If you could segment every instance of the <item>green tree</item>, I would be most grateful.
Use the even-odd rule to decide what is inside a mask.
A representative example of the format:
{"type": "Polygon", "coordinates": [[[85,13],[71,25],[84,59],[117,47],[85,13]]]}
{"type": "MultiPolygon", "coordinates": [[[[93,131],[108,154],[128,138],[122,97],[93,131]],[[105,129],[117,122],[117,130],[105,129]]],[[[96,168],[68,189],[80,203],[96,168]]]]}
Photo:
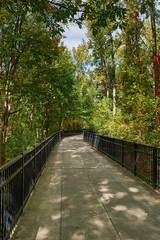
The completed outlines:
{"type": "Polygon", "coordinates": [[[108,23],[106,27],[103,27],[99,28],[99,32],[94,36],[90,27],[90,22],[88,25],[90,43],[91,49],[92,47],[93,54],[97,68],[97,72],[99,76],[99,81],[97,82],[99,86],[102,91],[102,96],[106,96],[109,97],[111,92],[113,104],[112,108],[114,117],[116,113],[116,58],[115,60],[116,51],[118,43],[116,39],[117,38],[112,36],[116,34],[115,33],[113,29],[113,25],[108,18],[108,23]]]}
{"type": "Polygon", "coordinates": [[[120,59],[119,64],[119,68],[117,73],[118,77],[119,99],[119,106],[122,110],[123,118],[124,125],[128,125],[126,131],[128,135],[128,138],[144,143],[146,140],[154,121],[154,117],[155,103],[153,96],[153,82],[150,76],[150,55],[148,54],[148,50],[144,44],[143,37],[145,33],[144,23],[139,15],[139,10],[137,7],[138,4],[136,0],[132,2],[126,3],[128,9],[127,14],[125,19],[126,25],[121,34],[122,47],[120,49],[118,54],[120,59]]]}
{"type": "Polygon", "coordinates": [[[92,67],[93,57],[89,50],[88,45],[83,39],[83,43],[78,46],[77,49],[73,48],[74,62],[75,60],[77,72],[76,73],[77,85],[76,83],[77,89],[79,93],[80,107],[79,112],[82,120],[86,121],[86,126],[84,127],[89,127],[87,124],[89,124],[92,114],[93,110],[94,100],[96,96],[96,91],[95,87],[94,78],[91,67],[92,67]]]}
{"type": "Polygon", "coordinates": [[[1,26],[0,39],[1,43],[0,47],[1,57],[1,108],[0,133],[1,137],[0,154],[0,161],[2,164],[5,160],[5,146],[11,131],[11,126],[10,122],[15,118],[11,116],[17,114],[26,108],[35,110],[37,105],[41,105],[43,113],[47,116],[43,122],[43,132],[44,130],[44,125],[46,128],[45,133],[48,134],[49,130],[48,124],[50,119],[48,117],[48,106],[50,106],[50,101],[53,100],[53,92],[59,92],[59,101],[62,102],[62,98],[66,99],[69,98],[72,87],[74,75],[74,66],[71,57],[63,46],[59,47],[60,38],[57,34],[54,38],[52,29],[48,28],[46,24],[38,13],[31,13],[27,11],[29,9],[19,1],[15,4],[11,5],[9,11],[7,7],[1,8],[1,26]],[[35,102],[39,101],[39,95],[42,102],[38,104],[35,102]],[[10,10],[14,10],[14,13],[10,10]]]}
{"type": "MultiPolygon", "coordinates": [[[[117,114],[114,119],[110,117],[110,108],[110,103],[106,99],[99,101],[96,107],[97,116],[93,115],[93,120],[96,130],[104,134],[110,134],[111,136],[122,137],[122,136],[126,139],[133,140],[145,143],[155,143],[156,139],[154,135],[153,127],[155,118],[154,114],[157,102],[154,98],[154,85],[153,80],[151,77],[151,57],[150,50],[147,46],[145,22],[140,15],[144,1],[135,1],[117,1],[117,4],[121,4],[124,6],[125,12],[121,19],[121,23],[123,27],[121,31],[119,29],[119,39],[113,42],[119,48],[114,48],[114,56],[116,60],[116,69],[115,73],[116,77],[117,94],[117,114]],[[97,120],[99,112],[104,112],[104,116],[99,115],[99,124],[97,120]],[[104,106],[106,106],[106,115],[105,113],[104,106]]],[[[112,47],[108,48],[109,32],[109,25],[106,19],[103,27],[97,27],[97,20],[96,17],[89,21],[89,27],[92,32],[90,35],[93,51],[96,61],[99,74],[99,80],[98,84],[107,83],[107,89],[110,81],[111,84],[111,79],[107,82],[109,71],[111,65],[109,59],[109,53],[112,54],[112,47]],[[107,65],[105,64],[105,60],[107,61],[107,65]]],[[[112,18],[108,18],[108,22],[112,24],[112,30],[114,31],[118,18],[114,20],[112,18]]],[[[102,5],[102,1],[100,1],[99,8],[105,9],[106,4],[102,5]]],[[[152,5],[148,5],[149,10],[151,6],[152,5]]]]}

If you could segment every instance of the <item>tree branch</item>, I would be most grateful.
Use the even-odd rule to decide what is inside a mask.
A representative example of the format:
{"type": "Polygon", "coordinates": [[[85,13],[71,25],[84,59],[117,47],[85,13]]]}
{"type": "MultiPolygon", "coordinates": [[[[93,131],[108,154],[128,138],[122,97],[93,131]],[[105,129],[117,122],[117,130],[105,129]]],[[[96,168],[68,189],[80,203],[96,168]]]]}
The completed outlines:
{"type": "Polygon", "coordinates": [[[11,115],[21,111],[26,105],[28,101],[27,99],[26,101],[21,108],[12,112],[11,111],[9,115],[11,115]]]}
{"type": "MultiPolygon", "coordinates": [[[[46,0],[47,2],[54,5],[55,6],[57,6],[67,10],[70,10],[68,9],[70,8],[65,5],[60,3],[56,3],[51,0],[46,0]]],[[[94,13],[91,11],[86,11],[85,9],[83,10],[78,10],[77,8],[76,12],[79,13],[94,13]]],[[[81,8],[84,8],[84,5],[80,5],[81,8]]]]}

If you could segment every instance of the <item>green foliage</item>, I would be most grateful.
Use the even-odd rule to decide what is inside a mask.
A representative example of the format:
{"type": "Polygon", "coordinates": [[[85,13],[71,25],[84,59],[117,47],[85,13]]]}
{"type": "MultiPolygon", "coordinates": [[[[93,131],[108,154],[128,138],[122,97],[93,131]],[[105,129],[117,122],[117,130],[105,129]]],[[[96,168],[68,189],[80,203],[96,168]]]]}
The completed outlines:
{"type": "MultiPolygon", "coordinates": [[[[0,132],[2,141],[0,145],[1,155],[3,149],[3,157],[10,158],[15,157],[19,152],[23,151],[41,139],[43,139],[54,132],[63,128],[63,122],[67,119],[73,117],[73,113],[78,103],[78,97],[75,91],[75,66],[70,53],[66,50],[64,46],[60,45],[60,28],[55,36],[56,24],[48,26],[46,17],[50,18],[51,23],[51,12],[43,6],[37,9],[33,0],[25,4],[21,1],[7,1],[0,9],[1,13],[0,32],[0,50],[1,58],[0,63],[1,85],[1,105],[2,111],[0,122],[0,132]],[[6,156],[4,150],[4,146],[6,151],[6,156]]],[[[67,19],[68,16],[63,17],[67,19]]]]}
{"type": "Polygon", "coordinates": [[[12,159],[16,157],[21,153],[31,149],[36,143],[36,134],[33,130],[31,131],[30,129],[26,129],[26,127],[25,125],[25,129],[14,129],[14,130],[11,135],[6,146],[6,160],[8,160],[12,159]]]}
{"type": "Polygon", "coordinates": [[[111,122],[113,115],[111,109],[111,100],[109,98],[105,97],[101,100],[97,100],[95,103],[94,115],[93,113],[92,117],[92,125],[93,125],[95,130],[100,134],[103,134],[110,135],[110,128],[109,123],[111,122]]]}
{"type": "Polygon", "coordinates": [[[12,158],[31,147],[38,142],[59,129],[94,128],[98,133],[128,140],[149,144],[159,144],[159,136],[160,130],[157,125],[155,129],[155,112],[158,112],[159,98],[155,99],[155,85],[152,68],[152,50],[153,44],[158,50],[159,43],[153,42],[153,26],[149,22],[149,15],[152,10],[152,19],[156,18],[157,29],[159,29],[157,20],[159,16],[156,8],[157,0],[151,1],[146,0],[142,1],[96,0],[83,1],[79,0],[72,1],[68,0],[59,1],[35,0],[22,1],[18,0],[0,0],[0,90],[0,133],[1,137],[0,150],[0,162],[12,158]],[[63,25],[71,21],[81,26],[84,19],[86,19],[88,28],[89,43],[84,41],[77,49],[73,49],[74,59],[64,46],[60,44],[61,37],[63,30],[63,25]],[[81,12],[78,17],[77,12],[81,12]]]}
{"type": "MultiPolygon", "coordinates": [[[[111,18],[106,19],[107,26],[102,24],[99,28],[95,27],[99,17],[93,19],[89,19],[88,24],[90,41],[90,45],[93,51],[97,68],[96,72],[97,74],[96,81],[99,93],[101,93],[95,101],[94,112],[91,123],[96,132],[118,138],[122,138],[126,140],[135,141],[151,145],[159,144],[159,129],[155,129],[155,114],[159,100],[154,98],[155,92],[154,80],[151,74],[152,74],[152,30],[150,24],[145,25],[144,17],[140,17],[140,12],[145,13],[147,18],[148,11],[155,3],[155,1],[135,1],[121,1],[122,6],[127,9],[122,20],[123,27],[117,36],[114,30],[114,20],[111,18]],[[106,91],[106,87],[111,89],[112,65],[110,60],[111,48],[108,41],[111,30],[112,29],[114,36],[114,52],[116,59],[116,115],[112,116],[112,94],[108,94],[108,98],[103,96],[106,91]]],[[[102,1],[99,1],[99,6],[94,5],[99,9],[104,9],[107,2],[105,2],[103,6],[102,1]]],[[[118,4],[119,0],[115,3],[118,4]]]]}
{"type": "Polygon", "coordinates": [[[83,43],[76,48],[78,49],[73,48],[74,62],[75,60],[76,68],[76,84],[77,92],[79,95],[79,106],[78,111],[79,117],[84,123],[84,128],[90,128],[90,124],[93,111],[94,107],[94,100],[97,94],[97,92],[95,88],[94,77],[95,77],[91,70],[92,63],[93,61],[93,57],[91,53],[89,51],[88,45],[84,40],[83,43]]]}

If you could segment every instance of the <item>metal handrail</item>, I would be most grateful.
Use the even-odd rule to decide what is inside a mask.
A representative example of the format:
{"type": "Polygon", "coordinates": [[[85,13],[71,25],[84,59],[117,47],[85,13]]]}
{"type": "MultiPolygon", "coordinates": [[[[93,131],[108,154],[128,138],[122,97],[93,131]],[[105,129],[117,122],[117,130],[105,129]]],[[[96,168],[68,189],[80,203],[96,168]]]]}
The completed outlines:
{"type": "Polygon", "coordinates": [[[62,139],[63,135],[62,131],[55,133],[29,151],[25,152],[18,157],[7,163],[0,168],[0,239],[4,240],[8,239],[13,228],[18,218],[22,212],[26,202],[38,179],[44,167],[50,152],[54,146],[58,141],[62,139]]]}
{"type": "Polygon", "coordinates": [[[137,175],[146,181],[154,187],[160,189],[160,148],[155,147],[137,143],[126,141],[120,139],[112,138],[106,136],[98,135],[88,131],[84,131],[84,140],[97,149],[107,155],[120,164],[121,164],[121,166],[126,168],[131,171],[134,175],[137,175]]]}
{"type": "Polygon", "coordinates": [[[72,130],[70,131],[61,131],[57,132],[47,138],[32,149],[28,151],[23,153],[16,158],[10,161],[1,167],[0,168],[0,240],[5,240],[9,238],[10,234],[23,210],[24,207],[44,167],[47,161],[49,155],[56,143],[66,136],[78,134],[83,133],[83,130],[72,130]]]}

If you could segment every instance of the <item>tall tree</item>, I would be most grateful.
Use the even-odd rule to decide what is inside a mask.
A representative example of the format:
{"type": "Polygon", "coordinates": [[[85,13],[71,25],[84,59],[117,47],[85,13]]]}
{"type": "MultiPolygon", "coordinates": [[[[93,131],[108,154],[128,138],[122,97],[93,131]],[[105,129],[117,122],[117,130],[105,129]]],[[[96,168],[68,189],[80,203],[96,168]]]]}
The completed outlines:
{"type": "Polygon", "coordinates": [[[152,35],[152,54],[153,72],[153,76],[155,87],[155,100],[156,98],[158,103],[157,105],[155,113],[156,113],[155,120],[156,118],[156,129],[157,131],[160,123],[160,107],[159,100],[158,100],[160,96],[160,59],[158,49],[157,27],[158,20],[160,13],[158,9],[156,7],[158,3],[158,0],[142,0],[144,1],[140,1],[140,11],[143,15],[144,13],[147,19],[148,17],[150,20],[152,35]]]}
{"type": "MultiPolygon", "coordinates": [[[[7,141],[10,125],[10,121],[13,114],[17,114],[21,111],[28,106],[28,96],[31,96],[32,91],[31,86],[36,91],[44,84],[48,87],[46,91],[51,91],[51,81],[55,81],[53,79],[57,59],[60,61],[59,55],[63,56],[66,63],[65,67],[62,66],[63,71],[60,75],[60,66],[56,72],[58,76],[62,79],[63,85],[66,79],[73,81],[74,66],[71,62],[71,57],[64,51],[64,47],[58,47],[59,42],[58,38],[59,34],[53,37],[53,33],[56,33],[57,29],[54,25],[50,29],[39,12],[29,12],[29,6],[21,1],[12,2],[8,1],[0,9],[1,13],[0,15],[1,19],[0,28],[0,51],[1,55],[0,64],[1,89],[1,102],[0,137],[0,165],[5,161],[5,146],[7,141]],[[68,69],[66,67],[68,61],[68,69]],[[18,100],[20,104],[16,104],[18,100]]],[[[64,85],[66,88],[71,89],[70,81],[69,83],[64,85]]],[[[46,113],[48,112],[46,103],[46,113]]],[[[64,95],[64,90],[62,88],[63,93],[64,95]]]]}
{"type": "Polygon", "coordinates": [[[74,60],[76,64],[76,69],[77,69],[76,73],[77,85],[77,89],[79,93],[79,97],[81,106],[80,109],[79,114],[81,115],[81,119],[85,121],[87,123],[89,122],[92,115],[94,101],[96,94],[94,82],[93,75],[91,77],[91,70],[93,59],[93,57],[88,47],[88,44],[83,40],[82,44],[78,45],[77,49],[73,47],[73,52],[74,60]]]}
{"type": "Polygon", "coordinates": [[[105,77],[106,78],[102,78],[101,83],[103,87],[103,95],[109,97],[110,93],[110,89],[112,86],[112,90],[113,110],[113,114],[115,117],[116,111],[116,64],[115,60],[116,48],[117,42],[113,36],[115,34],[112,22],[108,19],[108,22],[106,27],[100,27],[98,32],[94,36],[94,32],[92,29],[92,25],[91,21],[88,25],[89,35],[91,48],[93,49],[93,53],[97,67],[98,70],[100,74],[100,77],[102,73],[105,77]]]}

